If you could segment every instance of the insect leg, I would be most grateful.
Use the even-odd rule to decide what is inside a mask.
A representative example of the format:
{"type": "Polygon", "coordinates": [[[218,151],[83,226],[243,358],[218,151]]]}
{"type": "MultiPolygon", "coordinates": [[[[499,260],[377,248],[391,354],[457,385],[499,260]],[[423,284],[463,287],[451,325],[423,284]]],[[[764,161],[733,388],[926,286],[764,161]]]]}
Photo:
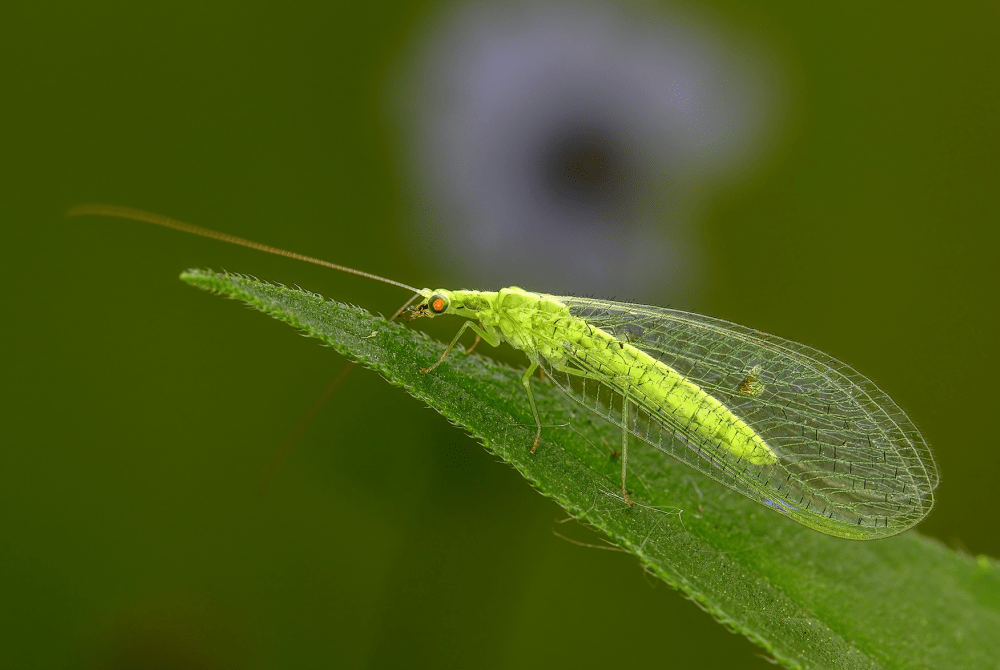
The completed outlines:
{"type": "MultiPolygon", "coordinates": [[[[355,362],[348,362],[308,410],[301,417],[272,456],[271,460],[259,483],[259,490],[262,496],[266,493],[270,482],[279,467],[287,457],[299,439],[334,393],[355,366],[355,362]]],[[[416,293],[387,320],[393,321],[401,315],[422,294],[416,293]]]]}
{"type": "Polygon", "coordinates": [[[476,337],[474,342],[473,345],[466,350],[466,354],[468,354],[472,352],[476,347],[482,339],[482,336],[477,333],[476,332],[476,337]]]}
{"type": "Polygon", "coordinates": [[[632,500],[629,498],[626,487],[627,457],[627,450],[629,430],[628,429],[630,402],[628,395],[624,393],[623,397],[622,416],[622,427],[621,470],[623,498],[630,507],[634,506],[632,500]]]}
{"type": "Polygon", "coordinates": [[[536,436],[530,451],[531,453],[535,453],[540,439],[541,431],[541,425],[539,417],[530,387],[529,379],[534,371],[539,365],[537,361],[532,362],[521,377],[521,381],[527,392],[530,406],[536,423],[537,429],[536,436]]]}
{"type": "Polygon", "coordinates": [[[451,342],[446,348],[438,361],[431,366],[424,368],[420,368],[420,373],[427,373],[439,366],[443,362],[450,351],[456,345],[466,329],[470,328],[477,334],[477,344],[479,339],[484,339],[492,346],[498,346],[500,342],[499,338],[491,335],[471,321],[466,321],[451,342]]]}
{"type": "MultiPolygon", "coordinates": [[[[622,474],[622,486],[623,496],[627,504],[632,507],[634,503],[628,496],[625,483],[627,468],[627,460],[628,428],[630,401],[627,394],[623,394],[622,420],[621,424],[622,432],[622,447],[621,452],[622,474]]],[[[554,369],[569,375],[573,375],[587,379],[594,379],[604,384],[603,378],[586,371],[559,364],[552,362],[551,364],[554,369]]]]}

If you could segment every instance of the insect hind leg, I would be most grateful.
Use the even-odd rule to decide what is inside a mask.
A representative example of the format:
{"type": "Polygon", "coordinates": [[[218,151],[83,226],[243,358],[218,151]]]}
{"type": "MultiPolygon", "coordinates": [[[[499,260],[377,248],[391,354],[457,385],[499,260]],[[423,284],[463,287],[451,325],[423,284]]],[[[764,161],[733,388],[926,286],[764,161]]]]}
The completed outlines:
{"type": "Polygon", "coordinates": [[[536,452],[541,433],[541,424],[530,386],[530,377],[534,371],[540,364],[536,361],[532,361],[531,365],[527,368],[521,378],[521,382],[527,393],[529,402],[537,428],[536,435],[532,446],[530,450],[532,454],[536,452]]]}
{"type": "Polygon", "coordinates": [[[623,497],[628,506],[631,507],[635,505],[628,495],[626,485],[627,463],[627,449],[629,432],[627,428],[629,419],[629,415],[630,401],[628,395],[623,395],[622,420],[622,436],[621,459],[621,468],[622,490],[623,497]]]}
{"type": "MultiPolygon", "coordinates": [[[[622,493],[625,501],[629,507],[633,507],[634,503],[628,494],[626,486],[628,437],[629,433],[628,428],[630,401],[627,394],[623,394],[622,421],[621,425],[622,431],[621,465],[622,493]]],[[[591,379],[602,383],[603,379],[586,371],[554,362],[549,362],[553,369],[564,374],[571,375],[586,379],[591,379]]]]}

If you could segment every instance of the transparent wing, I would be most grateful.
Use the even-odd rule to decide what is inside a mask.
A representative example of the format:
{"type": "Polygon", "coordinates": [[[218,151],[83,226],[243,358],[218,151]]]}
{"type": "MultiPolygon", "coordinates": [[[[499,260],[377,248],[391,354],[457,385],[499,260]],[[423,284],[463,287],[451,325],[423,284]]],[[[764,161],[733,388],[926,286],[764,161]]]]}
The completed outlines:
{"type": "Polygon", "coordinates": [[[899,407],[871,381],[842,362],[810,347],[717,319],[673,310],[573,297],[558,297],[574,315],[643,351],[698,385],[751,427],[778,456],[776,463],[755,465],[684,426],[629,381],[594,370],[574,348],[565,345],[566,358],[558,362],[590,377],[566,373],[542,359],[545,371],[565,393],[643,441],[757,501],[828,534],[861,539],[894,535],[914,525],[930,511],[938,476],[931,452],[919,430],[899,407]],[[624,392],[635,406],[627,426],[622,426],[620,407],[624,392]]]}

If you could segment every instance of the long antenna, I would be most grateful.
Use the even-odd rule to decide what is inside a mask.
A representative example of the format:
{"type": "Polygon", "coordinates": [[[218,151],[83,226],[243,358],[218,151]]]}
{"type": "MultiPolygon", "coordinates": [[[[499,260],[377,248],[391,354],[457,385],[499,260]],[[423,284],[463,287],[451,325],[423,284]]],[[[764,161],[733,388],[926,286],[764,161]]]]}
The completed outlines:
{"type": "Polygon", "coordinates": [[[66,216],[102,215],[146,222],[208,238],[214,239],[272,254],[302,261],[375,280],[409,290],[419,295],[419,290],[408,285],[376,275],[315,258],[263,244],[228,234],[200,227],[153,213],[126,207],[102,204],[85,203],[73,206],[66,212],[66,216]]]}

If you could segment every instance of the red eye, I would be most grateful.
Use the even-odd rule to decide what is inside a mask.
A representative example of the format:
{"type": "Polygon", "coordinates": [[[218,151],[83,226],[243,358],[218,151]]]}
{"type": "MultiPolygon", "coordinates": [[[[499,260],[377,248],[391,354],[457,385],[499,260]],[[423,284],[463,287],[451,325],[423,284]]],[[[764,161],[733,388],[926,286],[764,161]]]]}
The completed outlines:
{"type": "Polygon", "coordinates": [[[443,298],[438,298],[433,301],[431,306],[433,311],[439,313],[444,311],[445,307],[445,302],[443,298]]]}

